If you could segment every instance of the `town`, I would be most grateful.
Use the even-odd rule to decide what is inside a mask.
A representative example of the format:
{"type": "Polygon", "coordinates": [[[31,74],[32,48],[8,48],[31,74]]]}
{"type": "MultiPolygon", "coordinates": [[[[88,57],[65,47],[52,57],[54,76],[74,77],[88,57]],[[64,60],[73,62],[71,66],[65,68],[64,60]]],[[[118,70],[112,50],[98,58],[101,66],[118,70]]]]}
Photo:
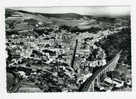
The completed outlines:
{"type": "Polygon", "coordinates": [[[131,68],[131,44],[130,17],[126,16],[114,18],[104,17],[95,17],[75,14],[71,13],[59,15],[36,13],[29,12],[20,10],[6,9],[5,11],[6,37],[7,63],[7,91],[10,92],[92,92],[99,91],[97,92],[110,91],[129,91],[132,89],[131,68]]]}

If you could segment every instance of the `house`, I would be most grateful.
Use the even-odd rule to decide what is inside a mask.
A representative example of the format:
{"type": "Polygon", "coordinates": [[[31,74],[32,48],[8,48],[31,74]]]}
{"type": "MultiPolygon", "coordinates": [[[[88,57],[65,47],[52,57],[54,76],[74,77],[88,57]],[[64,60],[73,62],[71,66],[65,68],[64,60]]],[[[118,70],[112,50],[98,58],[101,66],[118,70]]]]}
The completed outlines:
{"type": "Polygon", "coordinates": [[[113,84],[115,84],[115,87],[118,88],[125,86],[124,85],[124,81],[120,80],[116,78],[113,79],[113,84]]]}

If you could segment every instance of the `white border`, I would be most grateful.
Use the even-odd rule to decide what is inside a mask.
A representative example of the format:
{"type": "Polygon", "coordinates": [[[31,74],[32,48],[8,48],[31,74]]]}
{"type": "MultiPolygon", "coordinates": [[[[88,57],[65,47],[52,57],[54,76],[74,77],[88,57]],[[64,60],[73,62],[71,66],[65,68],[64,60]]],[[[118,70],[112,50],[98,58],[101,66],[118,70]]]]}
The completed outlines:
{"type": "Polygon", "coordinates": [[[136,60],[135,62],[136,56],[136,32],[135,34],[136,28],[136,5],[135,0],[1,0],[0,5],[0,64],[1,62],[0,71],[0,99],[16,99],[20,98],[22,99],[27,98],[31,98],[35,99],[42,98],[63,98],[99,98],[135,98],[136,94],[135,92],[136,90],[136,60]],[[43,93],[22,93],[8,94],[6,91],[6,86],[5,79],[6,81],[5,65],[6,67],[5,60],[6,56],[5,45],[5,24],[4,20],[5,20],[4,12],[6,7],[37,7],[56,6],[112,6],[110,5],[114,6],[127,5],[131,6],[131,28],[132,52],[132,77],[133,83],[132,88],[132,92],[109,92],[111,93],[106,92],[102,93],[94,92],[87,93],[89,92],[83,93],[43,93]]]}

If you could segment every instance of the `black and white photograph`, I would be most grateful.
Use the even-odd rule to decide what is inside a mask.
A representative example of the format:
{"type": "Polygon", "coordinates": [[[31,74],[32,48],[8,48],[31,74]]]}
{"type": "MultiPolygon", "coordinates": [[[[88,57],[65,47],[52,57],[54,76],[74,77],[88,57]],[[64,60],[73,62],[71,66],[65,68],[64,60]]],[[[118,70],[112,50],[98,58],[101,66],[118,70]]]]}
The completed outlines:
{"type": "Polygon", "coordinates": [[[131,45],[131,21],[130,6],[52,6],[48,7],[9,7],[5,8],[5,23],[6,51],[7,55],[6,60],[6,89],[7,93],[37,93],[60,92],[127,92],[132,92],[132,78],[131,45]]]}

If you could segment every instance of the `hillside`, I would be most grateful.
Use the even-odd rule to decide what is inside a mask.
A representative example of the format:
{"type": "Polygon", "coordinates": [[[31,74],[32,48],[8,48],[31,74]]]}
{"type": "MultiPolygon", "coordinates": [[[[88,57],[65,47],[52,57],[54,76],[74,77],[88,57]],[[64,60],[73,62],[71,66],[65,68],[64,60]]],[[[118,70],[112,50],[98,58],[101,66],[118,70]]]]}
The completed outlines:
{"type": "MultiPolygon", "coordinates": [[[[131,40],[130,17],[128,16],[115,17],[101,16],[96,16],[82,15],[74,13],[63,13],[57,14],[41,13],[29,12],[21,10],[5,9],[6,43],[6,48],[8,56],[6,62],[7,67],[7,72],[19,74],[19,79],[23,79],[23,83],[20,83],[23,89],[23,92],[28,92],[27,87],[30,91],[36,92],[30,86],[37,88],[44,92],[65,92],[63,91],[72,92],[79,91],[80,86],[82,85],[89,76],[95,77],[95,72],[100,70],[109,63],[118,52],[122,50],[121,56],[119,62],[117,65],[117,69],[112,72],[109,72],[110,78],[118,76],[120,82],[124,82],[126,85],[120,85],[119,89],[125,88],[127,87],[131,88],[131,83],[127,84],[127,82],[131,82],[131,40]],[[113,72],[117,72],[117,74],[113,72]]],[[[107,86],[109,87],[101,86],[105,89],[103,91],[106,91],[111,88],[116,89],[116,86],[110,86],[114,84],[111,84],[107,86]]],[[[12,87],[13,83],[9,83],[9,80],[13,78],[12,76],[8,75],[8,88],[12,87]]],[[[95,91],[101,91],[101,90],[97,84],[94,86],[95,91]]],[[[102,76],[101,83],[105,84],[104,79],[106,78],[105,73],[102,76]]]]}
{"type": "Polygon", "coordinates": [[[113,25],[117,23],[119,24],[119,22],[123,20],[126,21],[124,20],[128,20],[131,18],[123,19],[127,17],[126,16],[122,17],[117,17],[113,18],[109,17],[98,17],[96,16],[82,15],[74,13],[55,14],[43,13],[37,13],[25,11],[19,10],[7,9],[6,12],[6,18],[11,17],[13,15],[17,20],[16,16],[20,16],[23,19],[28,19],[33,18],[33,19],[47,23],[51,23],[59,25],[66,25],[74,27],[76,26],[80,29],[88,29],[94,27],[100,27],[102,28],[109,25],[109,24],[113,25]]]}

